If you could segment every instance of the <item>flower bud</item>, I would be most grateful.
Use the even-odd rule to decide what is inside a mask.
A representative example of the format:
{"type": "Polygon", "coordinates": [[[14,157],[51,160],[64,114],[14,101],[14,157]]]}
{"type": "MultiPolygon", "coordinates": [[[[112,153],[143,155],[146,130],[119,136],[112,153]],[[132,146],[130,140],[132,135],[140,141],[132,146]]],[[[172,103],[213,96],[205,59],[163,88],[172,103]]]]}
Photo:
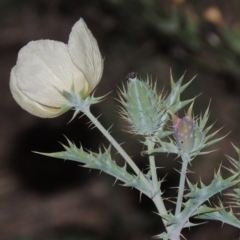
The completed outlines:
{"type": "Polygon", "coordinates": [[[185,115],[182,119],[178,118],[175,114],[171,113],[170,114],[172,118],[174,134],[175,136],[176,142],[179,148],[182,152],[189,152],[193,149],[194,145],[195,131],[195,124],[192,118],[192,110],[193,104],[189,107],[186,117],[185,115]]]}
{"type": "Polygon", "coordinates": [[[44,40],[32,41],[22,48],[19,53],[16,65],[12,69],[10,77],[10,87],[13,97],[21,107],[30,113],[39,117],[49,118],[56,117],[68,110],[62,107],[67,104],[67,99],[59,93],[62,91],[70,92],[73,88],[76,95],[81,92],[82,98],[86,98],[98,84],[102,75],[103,65],[103,61],[96,41],[83,19],[80,19],[73,27],[69,37],[69,43],[65,44],[61,42],[50,40],[44,40]]]}

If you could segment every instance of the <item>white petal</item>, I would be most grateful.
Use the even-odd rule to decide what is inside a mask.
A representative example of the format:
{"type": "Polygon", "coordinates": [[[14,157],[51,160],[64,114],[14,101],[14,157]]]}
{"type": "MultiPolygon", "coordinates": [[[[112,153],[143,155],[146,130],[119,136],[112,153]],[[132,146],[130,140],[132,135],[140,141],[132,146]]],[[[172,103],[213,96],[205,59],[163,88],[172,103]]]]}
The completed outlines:
{"type": "Polygon", "coordinates": [[[102,76],[103,68],[103,60],[96,40],[93,36],[91,32],[88,28],[83,19],[80,19],[73,27],[69,37],[69,43],[68,41],[69,48],[69,52],[73,62],[83,73],[88,83],[89,87],[88,94],[94,89],[100,80],[102,76]]]}
{"type": "Polygon", "coordinates": [[[69,54],[67,45],[61,42],[49,40],[41,40],[37,41],[32,41],[22,48],[19,53],[15,71],[17,84],[20,91],[29,98],[38,103],[51,107],[59,107],[67,101],[56,89],[70,91],[72,84],[74,83],[76,93],[87,87],[84,76],[78,68],[73,64],[69,54]]]}
{"type": "Polygon", "coordinates": [[[44,106],[36,102],[35,102],[26,96],[19,90],[16,80],[16,76],[15,72],[16,66],[12,68],[10,76],[10,89],[15,100],[23,109],[36,116],[44,118],[51,118],[56,117],[63,113],[57,108],[52,108],[44,106]]]}

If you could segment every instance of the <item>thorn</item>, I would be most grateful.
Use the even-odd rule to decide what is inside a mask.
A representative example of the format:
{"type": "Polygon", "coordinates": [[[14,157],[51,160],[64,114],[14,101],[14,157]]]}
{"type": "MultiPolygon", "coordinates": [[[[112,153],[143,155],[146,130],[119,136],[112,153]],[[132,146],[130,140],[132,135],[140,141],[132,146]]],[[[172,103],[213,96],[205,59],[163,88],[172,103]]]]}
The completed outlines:
{"type": "Polygon", "coordinates": [[[91,120],[87,122],[87,125],[90,125],[88,127],[90,128],[93,124],[91,121],[91,120]]]}
{"type": "Polygon", "coordinates": [[[175,168],[173,169],[180,174],[181,174],[181,170],[179,170],[175,168]]]}
{"type": "Polygon", "coordinates": [[[96,117],[97,121],[102,115],[102,112],[100,115],[96,117]]]}
{"type": "MultiPolygon", "coordinates": [[[[69,124],[72,122],[72,121],[77,115],[81,110],[75,110],[73,115],[71,119],[70,118],[69,122],[66,123],[69,124]]],[[[83,114],[84,114],[84,113],[83,112],[83,114]]]]}
{"type": "Polygon", "coordinates": [[[223,228],[224,222],[222,222],[221,228],[223,228]]]}
{"type": "Polygon", "coordinates": [[[82,118],[85,114],[83,112],[78,118],[78,119],[82,118]]]}
{"type": "Polygon", "coordinates": [[[187,240],[181,233],[180,236],[186,240],[187,240]]]}
{"type": "Polygon", "coordinates": [[[140,192],[140,200],[139,198],[140,201],[138,202],[141,202],[142,196],[142,192],[140,192]]]}
{"type": "Polygon", "coordinates": [[[114,186],[118,180],[117,178],[116,178],[112,186],[114,186]]]}
{"type": "Polygon", "coordinates": [[[93,127],[92,127],[88,129],[92,130],[96,128],[95,124],[93,127]]]}

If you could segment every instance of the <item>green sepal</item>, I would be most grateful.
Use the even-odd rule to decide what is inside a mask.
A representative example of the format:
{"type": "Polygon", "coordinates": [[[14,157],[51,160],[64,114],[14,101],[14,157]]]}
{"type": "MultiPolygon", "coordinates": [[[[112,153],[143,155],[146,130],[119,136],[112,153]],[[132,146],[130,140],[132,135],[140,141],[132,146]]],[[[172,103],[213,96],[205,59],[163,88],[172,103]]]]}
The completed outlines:
{"type": "MultiPolygon", "coordinates": [[[[183,91],[187,88],[194,79],[196,77],[193,77],[190,81],[183,85],[182,84],[183,79],[185,75],[184,73],[177,82],[174,82],[172,74],[172,72],[170,72],[171,91],[171,92],[167,98],[166,97],[165,103],[167,108],[169,109],[173,107],[175,104],[180,102],[180,96],[183,91]]],[[[175,113],[176,112],[172,109],[170,110],[175,113]]],[[[180,109],[179,107],[178,110],[180,109]]],[[[175,108],[177,108],[176,106],[175,108]]],[[[180,108],[180,105],[179,106],[180,108]]]]}
{"type": "Polygon", "coordinates": [[[83,112],[84,112],[84,109],[90,108],[91,105],[96,104],[100,102],[105,98],[107,94],[103,96],[99,97],[94,97],[94,93],[85,98],[84,99],[84,94],[83,90],[81,91],[77,94],[75,94],[74,87],[73,85],[70,92],[68,92],[64,90],[62,91],[58,90],[58,91],[63,97],[67,99],[67,102],[61,106],[61,110],[63,111],[67,111],[69,109],[73,109],[74,111],[74,113],[72,119],[71,118],[70,122],[76,117],[78,113],[83,112]]]}
{"type": "Polygon", "coordinates": [[[191,103],[195,100],[195,96],[194,98],[182,101],[180,101],[180,100],[169,109],[171,111],[174,113],[175,113],[186,106],[187,105],[191,103]]]}
{"type": "MultiPolygon", "coordinates": [[[[164,101],[164,105],[167,110],[172,112],[175,113],[187,105],[194,101],[195,98],[194,98],[187,100],[181,101],[180,98],[181,93],[187,88],[194,79],[196,77],[193,77],[190,81],[183,85],[182,84],[185,74],[183,74],[177,82],[174,82],[173,75],[172,77],[172,73],[170,70],[170,77],[171,91],[169,95],[164,101]]],[[[166,122],[170,119],[169,114],[166,114],[161,117],[161,121],[165,124],[162,125],[165,126],[166,122]]]]}

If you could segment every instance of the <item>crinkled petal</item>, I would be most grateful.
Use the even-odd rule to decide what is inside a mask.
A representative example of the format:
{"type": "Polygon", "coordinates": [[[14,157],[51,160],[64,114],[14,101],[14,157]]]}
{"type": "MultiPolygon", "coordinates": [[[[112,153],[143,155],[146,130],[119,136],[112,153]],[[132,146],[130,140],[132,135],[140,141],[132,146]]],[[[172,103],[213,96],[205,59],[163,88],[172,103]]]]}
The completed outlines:
{"type": "Polygon", "coordinates": [[[83,73],[88,83],[89,87],[87,94],[89,94],[96,86],[100,80],[102,76],[103,68],[103,60],[96,40],[93,36],[91,32],[88,28],[83,19],[80,19],[73,27],[69,37],[69,43],[68,41],[69,48],[69,52],[73,62],[83,73]]]}
{"type": "Polygon", "coordinates": [[[74,83],[75,92],[78,93],[82,90],[87,93],[88,89],[88,86],[83,74],[73,63],[69,54],[67,45],[61,42],[49,40],[39,40],[30,42],[20,50],[15,70],[18,89],[26,96],[36,102],[49,107],[55,107],[59,108],[62,104],[66,103],[66,99],[57,90],[61,90],[69,91],[74,83]]]}
{"type": "Polygon", "coordinates": [[[10,89],[15,100],[23,109],[36,116],[44,118],[51,118],[56,117],[64,113],[58,108],[53,108],[42,105],[32,100],[25,95],[19,90],[16,79],[16,74],[15,72],[16,66],[12,68],[10,76],[10,89]]]}

